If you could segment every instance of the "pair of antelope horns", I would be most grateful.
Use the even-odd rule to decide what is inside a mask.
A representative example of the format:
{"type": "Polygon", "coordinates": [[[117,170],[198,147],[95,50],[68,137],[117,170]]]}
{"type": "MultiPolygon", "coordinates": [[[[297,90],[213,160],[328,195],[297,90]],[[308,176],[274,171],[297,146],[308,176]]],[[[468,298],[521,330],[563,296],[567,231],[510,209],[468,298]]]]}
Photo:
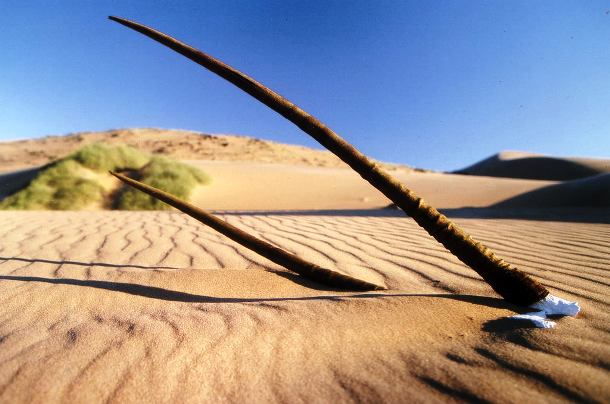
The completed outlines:
{"type": "MultiPolygon", "coordinates": [[[[258,82],[215,58],[154,29],[129,20],[111,16],[109,18],[149,37],[190,59],[240,88],[290,121],[312,137],[346,163],[360,175],[410,216],[433,237],[464,263],[474,270],[500,295],[509,302],[524,306],[528,306],[545,298],[549,293],[546,288],[523,272],[517,269],[498,257],[488,248],[475,240],[431,206],[383,170],[375,163],[314,117],[286,99],[258,82]]],[[[159,191],[124,177],[119,177],[122,181],[166,202],[188,214],[200,220],[201,211],[182,201],[164,196],[159,191]]],[[[222,227],[215,221],[202,221],[220,231],[222,227]]],[[[253,249],[264,256],[263,250],[253,249]]]]}

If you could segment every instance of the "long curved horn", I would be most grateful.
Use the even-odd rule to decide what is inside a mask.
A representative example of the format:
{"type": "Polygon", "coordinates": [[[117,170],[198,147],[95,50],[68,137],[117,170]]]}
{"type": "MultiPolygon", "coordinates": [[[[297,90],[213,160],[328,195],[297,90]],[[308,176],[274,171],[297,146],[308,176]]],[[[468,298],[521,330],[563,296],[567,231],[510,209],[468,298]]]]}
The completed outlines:
{"type": "Polygon", "coordinates": [[[172,49],[225,79],[277,112],[300,128],[336,155],[410,216],[432,236],[463,262],[473,269],[499,294],[506,300],[519,305],[528,306],[546,297],[549,293],[546,288],[523,272],[517,269],[498,257],[488,248],[475,240],[431,206],[383,170],[376,164],[315,118],[286,99],[253,79],[209,55],[151,28],[129,20],[111,16],[110,19],[141,33],[172,49]]]}
{"type": "Polygon", "coordinates": [[[379,290],[385,290],[383,287],[342,274],[319,266],[257,238],[203,210],[168,193],[125,176],[121,174],[110,171],[110,173],[126,184],[139,190],[174,207],[224,235],[243,246],[284,267],[305,277],[326,285],[343,289],[360,291],[379,290]]]}

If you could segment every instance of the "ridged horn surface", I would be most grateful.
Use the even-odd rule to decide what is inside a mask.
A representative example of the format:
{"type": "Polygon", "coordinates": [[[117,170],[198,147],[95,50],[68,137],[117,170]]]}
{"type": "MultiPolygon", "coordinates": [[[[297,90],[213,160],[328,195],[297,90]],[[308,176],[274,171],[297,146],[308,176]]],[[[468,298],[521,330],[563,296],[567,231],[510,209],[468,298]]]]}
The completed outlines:
{"type": "Polygon", "coordinates": [[[166,192],[140,182],[118,173],[109,172],[126,184],[170,205],[217,231],[243,246],[284,267],[305,277],[323,284],[337,288],[358,291],[383,290],[383,287],[330,270],[309,262],[295,255],[281,249],[255,237],[207,212],[166,192]]]}
{"type": "Polygon", "coordinates": [[[487,247],[478,242],[439,212],[386,172],[338,135],[315,118],[280,95],[239,71],[209,55],[156,30],[138,23],[117,17],[108,18],[141,33],[168,47],[190,59],[225,79],[277,112],[300,128],[336,155],[410,216],[433,237],[442,244],[459,259],[474,270],[499,294],[506,300],[519,305],[527,306],[541,300],[549,293],[547,289],[529,276],[498,257],[487,247]]]}

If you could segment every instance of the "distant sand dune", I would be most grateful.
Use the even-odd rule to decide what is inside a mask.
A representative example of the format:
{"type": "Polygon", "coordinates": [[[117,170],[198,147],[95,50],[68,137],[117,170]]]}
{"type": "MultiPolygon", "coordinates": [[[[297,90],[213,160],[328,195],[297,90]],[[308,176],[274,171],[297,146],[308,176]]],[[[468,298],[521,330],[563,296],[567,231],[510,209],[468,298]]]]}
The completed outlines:
{"type": "MultiPolygon", "coordinates": [[[[212,183],[201,188],[192,198],[194,203],[206,209],[219,210],[296,210],[319,209],[359,209],[382,208],[391,202],[350,168],[308,167],[285,164],[194,160],[184,160],[211,175],[213,179],[212,183]]],[[[436,173],[420,173],[398,168],[391,174],[434,206],[440,208],[485,207],[512,197],[555,183],[550,181],[540,181],[517,179],[492,178],[436,173]]]]}
{"type": "Polygon", "coordinates": [[[545,207],[610,207],[610,173],[608,173],[547,186],[516,196],[496,204],[495,207],[502,208],[545,207]]]}
{"type": "Polygon", "coordinates": [[[563,181],[577,179],[604,173],[610,173],[610,159],[554,157],[522,152],[502,152],[462,169],[454,171],[458,174],[497,177],[532,179],[563,181]]]}
{"type": "Polygon", "coordinates": [[[513,220],[459,219],[459,224],[522,269],[538,278],[554,293],[581,302],[582,316],[558,320],[557,330],[525,329],[501,318],[520,310],[496,297],[472,270],[465,267],[407,218],[399,214],[383,216],[222,215],[226,220],[286,249],[335,270],[389,286],[389,292],[353,293],[332,291],[296,276],[176,212],[0,212],[0,402],[106,401],[113,402],[140,401],[190,402],[207,401],[290,402],[308,401],[430,402],[490,400],[512,402],[609,401],[608,375],[610,371],[609,320],[610,225],[513,220]]]}

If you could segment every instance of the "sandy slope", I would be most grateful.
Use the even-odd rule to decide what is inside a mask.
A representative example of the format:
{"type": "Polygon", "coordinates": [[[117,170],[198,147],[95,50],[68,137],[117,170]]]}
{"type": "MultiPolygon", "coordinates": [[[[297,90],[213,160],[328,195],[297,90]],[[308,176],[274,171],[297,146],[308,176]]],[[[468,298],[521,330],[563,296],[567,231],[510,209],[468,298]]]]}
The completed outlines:
{"type": "Polygon", "coordinates": [[[318,263],[390,287],[387,293],[360,294],[331,291],[293,276],[178,213],[98,212],[0,212],[0,402],[104,401],[251,402],[369,401],[438,402],[481,399],[505,402],[610,401],[609,297],[610,225],[522,220],[458,219],[459,223],[521,268],[537,277],[556,294],[579,301],[584,310],[578,318],[560,319],[555,330],[527,329],[500,319],[517,309],[494,296],[483,282],[426,235],[408,218],[386,211],[380,216],[226,215],[227,220],[318,263]]]}
{"type": "Polygon", "coordinates": [[[456,171],[454,173],[470,175],[517,178],[564,181],[578,179],[605,173],[610,173],[610,159],[604,159],[569,157],[556,157],[524,152],[504,151],[465,168],[456,171]]]}
{"type": "MultiPolygon", "coordinates": [[[[213,180],[211,184],[200,188],[192,198],[194,203],[206,209],[219,210],[272,210],[327,209],[359,209],[380,208],[388,205],[390,201],[352,170],[348,168],[331,168],[299,166],[286,164],[271,164],[251,162],[232,162],[189,160],[187,162],[200,168],[210,175],[213,180]]],[[[554,184],[556,182],[469,176],[435,173],[420,173],[405,169],[397,168],[389,172],[411,189],[438,208],[481,207],[488,206],[530,191],[554,184]]]]}
{"type": "Polygon", "coordinates": [[[554,207],[564,207],[568,206],[577,207],[610,207],[610,173],[607,173],[570,181],[561,182],[520,194],[499,203],[495,206],[502,208],[554,207]]]}
{"type": "MultiPolygon", "coordinates": [[[[211,176],[213,183],[198,188],[190,200],[203,208],[215,210],[297,210],[320,209],[367,209],[387,206],[390,201],[350,169],[342,167],[317,167],[291,164],[229,161],[182,160],[201,169],[211,176]]],[[[533,191],[556,184],[556,182],[469,176],[435,173],[423,173],[397,167],[389,172],[438,208],[485,207],[533,191]]],[[[0,199],[29,184],[36,173],[36,168],[0,174],[0,199]]],[[[114,187],[122,185],[109,176],[105,176],[114,187]]],[[[101,209],[103,206],[91,206],[87,209],[101,209]]]]}
{"type": "MultiPolygon", "coordinates": [[[[95,142],[103,142],[109,144],[125,144],[150,153],[168,156],[175,159],[200,159],[209,160],[267,162],[320,167],[347,167],[344,163],[330,152],[296,145],[286,144],[244,136],[216,134],[209,134],[191,131],[148,128],[132,128],[95,132],[85,132],[59,136],[49,136],[41,138],[7,142],[0,142],[0,172],[7,172],[44,164],[63,157],[88,144],[95,142]]],[[[407,166],[382,163],[384,167],[400,167],[406,170],[407,166]]]]}

